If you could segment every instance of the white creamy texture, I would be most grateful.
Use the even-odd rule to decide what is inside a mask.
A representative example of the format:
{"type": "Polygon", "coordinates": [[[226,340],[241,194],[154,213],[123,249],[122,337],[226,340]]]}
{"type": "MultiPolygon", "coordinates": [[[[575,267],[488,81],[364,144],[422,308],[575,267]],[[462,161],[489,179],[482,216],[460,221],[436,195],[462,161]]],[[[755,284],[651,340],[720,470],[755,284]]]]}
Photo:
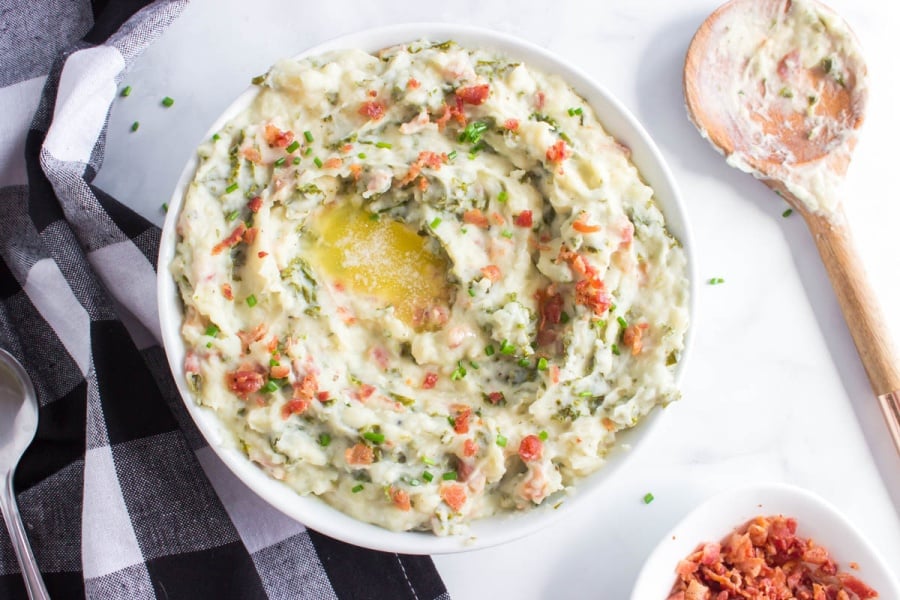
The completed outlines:
{"type": "Polygon", "coordinates": [[[185,371],[198,402],[216,412],[255,463],[302,494],[313,493],[349,515],[392,529],[458,533],[472,519],[550,502],[603,465],[619,431],[636,425],[652,408],[678,398],[672,375],[683,347],[688,316],[685,256],[624,148],[604,132],[591,108],[562,81],[487,51],[420,42],[370,55],[357,50],[277,63],[262,81],[254,103],[198,149],[201,160],[178,222],[179,243],[172,267],[186,307],[182,334],[188,350],[185,371]],[[430,290],[427,276],[415,271],[440,273],[433,303],[405,304],[430,290]],[[399,245],[414,253],[387,262],[399,245]]]}
{"type": "Polygon", "coordinates": [[[722,58],[716,63],[723,68],[701,73],[703,97],[709,100],[708,110],[728,120],[732,138],[746,141],[727,157],[728,164],[762,178],[756,165],[759,160],[781,161],[781,168],[766,176],[783,180],[787,189],[812,211],[830,215],[838,206],[843,174],[857,135],[857,128],[817,114],[817,105],[823,96],[825,86],[840,86],[850,95],[851,112],[860,116],[867,96],[864,61],[854,35],[842,19],[820,4],[802,0],[765,0],[755,12],[741,10],[725,11],[715,25],[716,53],[722,58]],[[829,159],[813,160],[786,150],[781,140],[764,129],[770,114],[783,117],[783,126],[794,135],[802,136],[829,153],[829,159]],[[821,71],[826,77],[810,77],[807,73],[821,71]]]}

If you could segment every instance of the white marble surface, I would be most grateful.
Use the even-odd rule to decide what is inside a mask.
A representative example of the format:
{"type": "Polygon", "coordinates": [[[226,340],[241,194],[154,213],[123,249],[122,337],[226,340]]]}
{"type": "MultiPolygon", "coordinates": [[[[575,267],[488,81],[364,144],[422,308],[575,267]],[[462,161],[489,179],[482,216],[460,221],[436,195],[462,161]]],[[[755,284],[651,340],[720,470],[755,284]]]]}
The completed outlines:
{"type": "MultiPolygon", "coordinates": [[[[693,350],[683,383],[684,399],[671,407],[663,428],[611,482],[608,495],[575,512],[549,530],[498,548],[434,558],[454,598],[626,598],[643,560],[661,535],[694,505],[714,492],[748,481],[789,481],[818,493],[837,506],[893,565],[900,565],[900,458],[894,453],[819,257],[800,217],[781,218],[785,204],[761,184],[727,166],[686,120],[681,93],[681,69],[685,50],[695,29],[719,0],[521,3],[462,0],[453,3],[256,0],[194,0],[177,22],[139,60],[126,80],[134,88],[130,98],[117,100],[110,120],[107,159],[96,183],[157,223],[185,161],[213,119],[249,82],[275,60],[341,34],[385,24],[432,21],[477,24],[526,38],[577,64],[618,97],[635,114],[656,141],[680,185],[693,228],[700,277],[724,277],[725,285],[700,287],[693,350]],[[167,94],[176,104],[167,110],[158,103],[167,94]],[[657,499],[648,506],[640,500],[649,490],[657,499]],[[135,119],[142,123],[137,134],[128,130],[135,119]]],[[[845,189],[848,218],[894,338],[900,341],[900,253],[896,237],[900,229],[895,138],[900,131],[900,71],[896,65],[900,6],[893,2],[834,0],[830,4],[845,16],[860,38],[868,60],[872,92],[869,114],[845,189]]]]}

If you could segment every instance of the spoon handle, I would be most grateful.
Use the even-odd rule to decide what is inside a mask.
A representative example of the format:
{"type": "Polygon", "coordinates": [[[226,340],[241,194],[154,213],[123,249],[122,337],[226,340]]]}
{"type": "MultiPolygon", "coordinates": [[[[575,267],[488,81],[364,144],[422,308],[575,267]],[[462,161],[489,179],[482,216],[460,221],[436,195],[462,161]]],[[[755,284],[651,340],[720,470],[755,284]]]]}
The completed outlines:
{"type": "Polygon", "coordinates": [[[889,333],[862,264],[856,251],[842,214],[832,219],[813,213],[805,213],[807,222],[831,281],[844,316],[858,352],[891,434],[896,449],[900,454],[900,359],[892,347],[889,333]]]}
{"type": "Polygon", "coordinates": [[[16,503],[14,493],[12,472],[6,472],[4,478],[3,487],[0,493],[0,506],[23,576],[28,596],[31,600],[49,600],[49,596],[30,546],[16,503]]]}

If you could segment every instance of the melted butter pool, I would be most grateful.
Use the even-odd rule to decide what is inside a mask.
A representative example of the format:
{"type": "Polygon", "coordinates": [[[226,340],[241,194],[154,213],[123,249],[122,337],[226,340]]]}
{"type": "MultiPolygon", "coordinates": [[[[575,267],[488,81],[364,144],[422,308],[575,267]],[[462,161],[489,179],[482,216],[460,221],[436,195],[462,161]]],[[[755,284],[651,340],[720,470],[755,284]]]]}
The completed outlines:
{"type": "Polygon", "coordinates": [[[398,318],[413,326],[417,324],[416,314],[426,308],[449,303],[450,291],[447,281],[448,264],[444,258],[433,253],[428,247],[428,238],[420,235],[406,224],[386,218],[373,219],[372,215],[345,202],[337,206],[333,204],[325,208],[311,220],[311,229],[317,241],[309,250],[310,259],[316,269],[332,278],[334,285],[341,286],[348,292],[373,299],[379,307],[392,306],[398,318]]]}

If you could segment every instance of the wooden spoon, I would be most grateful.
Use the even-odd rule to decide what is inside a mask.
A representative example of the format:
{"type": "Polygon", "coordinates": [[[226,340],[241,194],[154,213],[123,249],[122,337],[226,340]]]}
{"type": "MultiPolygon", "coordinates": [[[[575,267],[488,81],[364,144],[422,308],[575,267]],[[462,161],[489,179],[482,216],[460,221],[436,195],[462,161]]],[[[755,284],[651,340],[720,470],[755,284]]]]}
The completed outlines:
{"type": "Polygon", "coordinates": [[[897,450],[900,454],[900,367],[885,325],[847,227],[838,194],[863,118],[866,99],[866,67],[855,38],[845,23],[828,8],[812,0],[730,0],[707,18],[694,36],[686,56],[683,84],[689,116],[705,138],[724,154],[730,164],[753,174],[785,199],[803,217],[815,241],[897,450]]]}

